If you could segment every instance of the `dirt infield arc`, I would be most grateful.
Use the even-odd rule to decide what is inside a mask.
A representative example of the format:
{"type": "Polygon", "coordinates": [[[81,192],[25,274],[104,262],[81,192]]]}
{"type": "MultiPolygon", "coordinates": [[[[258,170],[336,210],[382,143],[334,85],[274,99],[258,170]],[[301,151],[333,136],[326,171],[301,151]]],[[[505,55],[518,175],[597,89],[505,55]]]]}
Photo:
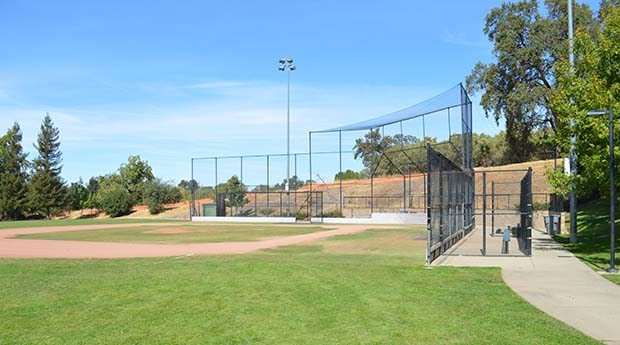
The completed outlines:
{"type": "MultiPolygon", "coordinates": [[[[91,230],[127,227],[152,226],[152,223],[138,223],[135,224],[91,225],[33,228],[7,229],[0,232],[0,258],[68,258],[72,259],[87,258],[126,258],[201,255],[245,254],[264,249],[311,242],[338,235],[350,234],[365,231],[371,229],[394,228],[372,225],[331,225],[324,231],[263,240],[252,242],[189,243],[185,244],[157,244],[123,243],[76,241],[25,239],[16,239],[15,236],[23,234],[42,233],[66,231],[91,230]]],[[[162,226],[175,226],[179,223],[158,223],[162,226]]]]}

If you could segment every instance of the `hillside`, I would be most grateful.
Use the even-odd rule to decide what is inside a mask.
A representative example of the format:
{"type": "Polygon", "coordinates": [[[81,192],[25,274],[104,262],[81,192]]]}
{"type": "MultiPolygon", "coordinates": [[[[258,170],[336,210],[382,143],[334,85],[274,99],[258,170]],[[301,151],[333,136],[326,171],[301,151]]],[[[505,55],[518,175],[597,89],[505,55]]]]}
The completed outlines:
{"type": "MultiPolygon", "coordinates": [[[[545,203],[552,188],[546,182],[545,172],[548,168],[553,166],[553,160],[542,160],[494,167],[482,168],[476,168],[475,185],[477,198],[476,202],[480,203],[482,199],[482,170],[487,171],[487,194],[491,194],[493,182],[495,182],[496,207],[514,207],[518,202],[518,195],[520,191],[520,181],[523,177],[527,168],[531,167],[533,172],[532,178],[534,203],[545,203]]],[[[406,176],[379,177],[374,179],[374,212],[399,212],[403,210],[410,212],[424,212],[424,174],[414,174],[406,176]],[[402,190],[406,190],[405,197],[402,190]],[[406,207],[402,208],[405,201],[406,207]]],[[[370,205],[371,183],[370,179],[342,181],[343,207],[343,217],[362,217],[370,215],[370,205]]],[[[281,192],[274,192],[269,194],[269,201],[266,194],[247,193],[247,197],[250,201],[244,208],[240,208],[237,212],[252,215],[279,215],[281,211],[285,213],[285,194],[281,192]]],[[[189,202],[185,201],[177,204],[166,205],[167,210],[161,214],[153,216],[149,214],[146,206],[136,206],[131,214],[122,218],[166,218],[185,219],[189,218],[189,202]]],[[[313,190],[323,192],[323,211],[327,213],[337,212],[339,208],[340,182],[317,184],[313,185],[313,190]]],[[[297,200],[293,193],[291,197],[292,209],[301,209],[305,213],[308,185],[298,190],[297,200]]],[[[201,212],[203,203],[214,202],[210,199],[197,200],[196,208],[201,212]]],[[[79,217],[79,212],[70,215],[75,218],[79,217]]],[[[100,214],[95,217],[106,217],[100,214]]],[[[486,202],[490,203],[490,195],[486,202]]]]}

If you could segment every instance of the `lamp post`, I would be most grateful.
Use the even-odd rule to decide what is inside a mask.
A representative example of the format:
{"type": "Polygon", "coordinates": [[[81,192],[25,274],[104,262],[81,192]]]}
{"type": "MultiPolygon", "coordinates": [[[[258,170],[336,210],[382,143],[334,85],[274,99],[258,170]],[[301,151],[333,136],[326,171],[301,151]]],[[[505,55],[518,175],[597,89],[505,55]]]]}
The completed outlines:
{"type": "Polygon", "coordinates": [[[288,82],[287,87],[287,175],[285,184],[287,216],[290,217],[290,82],[291,78],[289,73],[297,68],[292,64],[294,59],[290,58],[284,59],[279,59],[279,65],[278,69],[281,71],[287,71],[288,82]]]}
{"type": "Polygon", "coordinates": [[[611,108],[607,110],[593,110],[586,113],[587,116],[594,116],[609,115],[609,136],[610,154],[609,158],[610,166],[610,234],[611,238],[610,259],[610,266],[607,270],[607,272],[616,273],[619,271],[615,268],[615,203],[614,168],[614,118],[612,109],[611,108]]]}

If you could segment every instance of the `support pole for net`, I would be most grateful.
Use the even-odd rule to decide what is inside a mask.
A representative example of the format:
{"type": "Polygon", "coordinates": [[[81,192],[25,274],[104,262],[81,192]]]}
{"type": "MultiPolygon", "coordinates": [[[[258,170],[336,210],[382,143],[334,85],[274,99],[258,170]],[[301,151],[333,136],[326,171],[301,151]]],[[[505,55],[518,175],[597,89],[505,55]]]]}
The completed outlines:
{"type": "Polygon", "coordinates": [[[218,159],[219,158],[215,157],[214,162],[215,162],[214,166],[215,170],[215,183],[214,190],[216,194],[216,198],[217,197],[217,193],[218,177],[218,159]]]}
{"type": "Polygon", "coordinates": [[[482,244],[483,246],[482,251],[482,255],[486,257],[486,212],[487,208],[486,195],[486,171],[484,171],[483,174],[482,188],[483,204],[483,226],[482,233],[483,239],[482,244]]]}
{"type": "Polygon", "coordinates": [[[270,164],[269,159],[269,155],[266,155],[267,174],[266,178],[267,186],[266,185],[267,191],[267,215],[271,215],[270,202],[270,187],[269,183],[270,183],[269,179],[270,171],[269,166],[270,164]]]}
{"type": "Polygon", "coordinates": [[[342,216],[343,210],[343,187],[342,180],[343,182],[342,169],[342,131],[338,131],[339,135],[339,208],[341,216],[342,216]]]}
{"type": "Polygon", "coordinates": [[[194,158],[191,158],[191,165],[190,182],[189,184],[191,196],[191,203],[189,212],[190,214],[190,221],[191,221],[194,214],[195,206],[195,198],[194,177],[194,158]]]}
{"type": "Polygon", "coordinates": [[[492,189],[491,194],[492,192],[491,199],[491,205],[492,209],[491,210],[491,236],[494,236],[495,232],[495,181],[492,181],[492,186],[491,184],[492,189]]]}
{"type": "Polygon", "coordinates": [[[311,205],[313,193],[312,171],[312,132],[309,132],[309,146],[308,144],[309,150],[308,154],[309,158],[309,195],[306,201],[307,209],[307,216],[310,222],[312,221],[312,210],[310,205],[311,205]]]}

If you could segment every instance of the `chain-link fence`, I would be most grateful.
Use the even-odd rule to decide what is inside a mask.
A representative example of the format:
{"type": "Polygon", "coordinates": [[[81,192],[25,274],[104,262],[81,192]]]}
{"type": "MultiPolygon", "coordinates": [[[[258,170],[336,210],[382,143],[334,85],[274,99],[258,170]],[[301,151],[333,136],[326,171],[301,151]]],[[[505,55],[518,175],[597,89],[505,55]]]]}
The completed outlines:
{"type": "Polygon", "coordinates": [[[443,155],[427,145],[427,164],[428,168],[427,181],[427,262],[430,263],[458,242],[474,228],[473,210],[474,202],[474,171],[465,171],[458,165],[443,155]]]}

